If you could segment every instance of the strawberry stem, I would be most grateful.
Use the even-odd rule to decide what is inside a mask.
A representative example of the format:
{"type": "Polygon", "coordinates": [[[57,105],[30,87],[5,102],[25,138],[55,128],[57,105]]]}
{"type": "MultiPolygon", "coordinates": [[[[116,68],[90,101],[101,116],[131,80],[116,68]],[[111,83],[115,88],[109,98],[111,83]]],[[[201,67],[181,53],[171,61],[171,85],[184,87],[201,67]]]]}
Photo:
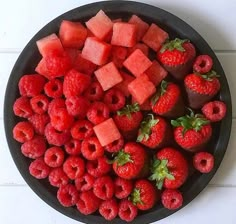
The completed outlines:
{"type": "Polygon", "coordinates": [[[175,49],[179,51],[184,52],[185,50],[183,46],[183,45],[185,42],[189,42],[189,40],[185,39],[182,40],[178,38],[174,38],[176,39],[167,42],[163,45],[160,51],[162,53],[166,51],[167,50],[171,51],[175,50],[175,49]]]}
{"type": "Polygon", "coordinates": [[[129,200],[131,200],[134,205],[140,204],[142,205],[144,204],[142,200],[141,199],[141,194],[140,189],[136,188],[135,187],[129,198],[129,200]]]}
{"type": "Polygon", "coordinates": [[[130,154],[127,153],[122,150],[121,149],[115,157],[114,160],[115,163],[116,161],[118,166],[121,166],[126,165],[124,164],[131,162],[129,163],[133,163],[133,159],[132,161],[130,154]]]}
{"type": "Polygon", "coordinates": [[[197,73],[197,74],[201,76],[206,80],[211,81],[214,79],[212,78],[217,78],[221,76],[217,74],[216,71],[212,70],[208,72],[203,74],[197,73]]]}
{"type": "Polygon", "coordinates": [[[128,104],[120,110],[118,112],[117,110],[117,115],[121,116],[126,115],[130,120],[131,118],[131,113],[134,113],[140,111],[140,107],[138,103],[135,103],[131,105],[128,104]]]}
{"type": "Polygon", "coordinates": [[[154,106],[160,97],[160,96],[164,95],[165,91],[166,92],[168,84],[168,82],[164,80],[163,79],[160,85],[160,87],[151,99],[151,102],[153,106],[154,106]]]}

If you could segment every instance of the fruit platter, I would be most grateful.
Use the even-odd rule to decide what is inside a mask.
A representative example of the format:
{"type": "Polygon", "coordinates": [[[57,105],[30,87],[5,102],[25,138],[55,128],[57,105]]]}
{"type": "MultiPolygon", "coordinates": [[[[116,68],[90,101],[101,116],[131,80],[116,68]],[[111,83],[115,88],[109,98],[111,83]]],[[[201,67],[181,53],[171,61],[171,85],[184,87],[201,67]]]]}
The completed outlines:
{"type": "Polygon", "coordinates": [[[63,214],[84,223],[150,223],[166,217],[182,208],[194,199],[207,185],[217,170],[223,158],[230,137],[232,115],[231,108],[231,99],[228,84],[223,70],[213,51],[201,36],[187,24],[175,16],[159,8],[141,3],[125,1],[105,1],[82,6],[60,16],[45,26],[32,38],[19,57],[11,73],[6,91],[4,110],[5,129],[10,151],[17,167],[28,184],[41,199],[63,214]]]}

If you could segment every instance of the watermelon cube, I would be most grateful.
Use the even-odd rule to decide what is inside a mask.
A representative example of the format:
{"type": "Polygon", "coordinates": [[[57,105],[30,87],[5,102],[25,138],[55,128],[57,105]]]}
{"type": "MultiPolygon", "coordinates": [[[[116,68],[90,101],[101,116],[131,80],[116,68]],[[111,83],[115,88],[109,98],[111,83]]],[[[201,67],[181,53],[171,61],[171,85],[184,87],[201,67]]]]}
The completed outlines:
{"type": "Polygon", "coordinates": [[[54,54],[63,54],[64,50],[61,42],[57,35],[54,33],[41,39],[36,42],[38,49],[40,53],[44,58],[45,56],[53,53],[54,54]]]}
{"type": "Polygon", "coordinates": [[[132,16],[128,22],[137,26],[137,41],[140,41],[148,29],[149,27],[149,25],[136,15],[132,15],[132,16]]]}
{"type": "Polygon", "coordinates": [[[143,37],[142,40],[144,43],[155,51],[157,51],[159,50],[161,46],[169,36],[167,32],[166,32],[156,25],[157,24],[152,23],[151,25],[143,37]]]}
{"type": "Polygon", "coordinates": [[[122,19],[120,18],[116,18],[118,19],[113,19],[112,22],[114,23],[118,22],[122,22],[122,19]]]}
{"type": "Polygon", "coordinates": [[[59,32],[59,36],[63,46],[65,47],[72,48],[77,48],[81,49],[84,44],[85,40],[87,36],[87,29],[79,22],[73,22],[65,20],[63,20],[60,27],[59,32]]]}
{"type": "Polygon", "coordinates": [[[152,65],[152,63],[149,59],[140,49],[136,49],[124,62],[123,64],[133,75],[137,77],[139,76],[152,65]]]}
{"type": "MultiPolygon", "coordinates": [[[[151,107],[151,103],[149,98],[148,100],[146,100],[143,104],[139,105],[141,110],[148,111],[152,109],[151,107]]],[[[133,96],[132,99],[132,103],[137,103],[137,101],[133,96]]]]}
{"type": "Polygon", "coordinates": [[[112,46],[111,54],[112,56],[112,60],[118,68],[121,68],[123,65],[123,63],[127,56],[128,51],[127,48],[120,46],[112,46]]]}
{"type": "Polygon", "coordinates": [[[136,49],[140,49],[148,58],[149,51],[149,47],[145,44],[141,43],[137,43],[134,47],[130,48],[128,48],[128,56],[133,53],[136,49]]]}
{"type": "Polygon", "coordinates": [[[129,91],[134,98],[135,98],[137,102],[141,105],[146,101],[147,101],[149,97],[153,95],[156,91],[156,89],[154,85],[149,79],[147,75],[143,74],[142,74],[129,84],[128,87],[129,91]]]}
{"type": "Polygon", "coordinates": [[[46,64],[45,60],[46,59],[42,58],[36,67],[35,70],[38,74],[42,75],[48,79],[51,79],[50,72],[47,67],[46,64]]]}
{"type": "Polygon", "coordinates": [[[153,64],[145,71],[145,74],[149,77],[150,81],[152,81],[155,86],[159,85],[160,82],[167,76],[168,72],[155,60],[151,63],[153,64]]]}
{"type": "Polygon", "coordinates": [[[74,48],[65,48],[65,51],[66,53],[69,57],[71,61],[71,64],[74,65],[76,59],[78,54],[79,50],[78,50],[74,48]]]}
{"type": "Polygon", "coordinates": [[[92,62],[97,65],[102,65],[106,63],[110,55],[111,46],[108,44],[102,41],[101,41],[95,37],[88,37],[85,42],[84,46],[82,50],[82,56],[86,59],[92,62]]]}
{"type": "Polygon", "coordinates": [[[107,64],[100,68],[94,72],[97,79],[101,85],[104,91],[105,91],[111,88],[117,84],[121,82],[122,82],[123,79],[120,73],[117,68],[113,62],[111,62],[107,64]]]}
{"type": "Polygon", "coordinates": [[[113,24],[113,32],[111,42],[112,45],[116,45],[126,47],[133,47],[136,43],[137,34],[137,30],[136,25],[123,22],[118,22],[113,24]]]}
{"type": "Polygon", "coordinates": [[[99,141],[102,146],[105,146],[121,138],[121,135],[115,123],[112,118],[111,118],[97,125],[93,128],[96,135],[99,141]]]}
{"type": "Polygon", "coordinates": [[[89,30],[98,38],[101,40],[104,40],[108,34],[112,31],[113,23],[110,19],[104,12],[105,11],[100,10],[97,14],[86,22],[86,25],[89,30]]]}

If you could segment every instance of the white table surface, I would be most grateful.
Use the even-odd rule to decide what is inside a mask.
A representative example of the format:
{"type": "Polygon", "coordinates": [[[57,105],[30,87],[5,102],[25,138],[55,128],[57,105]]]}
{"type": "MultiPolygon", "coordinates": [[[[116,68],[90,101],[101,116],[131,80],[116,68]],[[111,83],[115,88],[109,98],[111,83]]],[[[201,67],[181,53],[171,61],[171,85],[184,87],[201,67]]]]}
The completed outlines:
{"type": "MultiPolygon", "coordinates": [[[[207,41],[214,50],[223,66],[230,86],[232,97],[234,99],[236,92],[236,12],[236,0],[199,0],[195,1],[185,0],[147,0],[142,2],[148,3],[164,9],[176,15],[184,20],[199,32],[207,41]]],[[[0,0],[1,4],[0,11],[0,104],[3,108],[3,101],[6,84],[12,67],[23,48],[35,33],[47,23],[59,15],[69,10],[84,4],[94,2],[90,0],[8,0],[6,1],[0,0]]],[[[74,224],[79,223],[57,212],[41,200],[27,185],[16,168],[10,155],[8,147],[5,138],[3,126],[3,111],[1,108],[0,113],[0,224],[12,224],[19,223],[32,224],[74,224]]],[[[236,130],[236,120],[233,119],[232,133],[229,145],[226,154],[218,172],[204,191],[187,206],[176,213],[156,223],[161,224],[183,224],[187,223],[196,224],[206,224],[210,223],[219,224],[223,222],[226,224],[234,224],[236,221],[236,165],[235,161],[236,157],[236,138],[234,138],[236,130]]],[[[233,101],[233,116],[235,119],[236,111],[236,105],[233,101]]]]}

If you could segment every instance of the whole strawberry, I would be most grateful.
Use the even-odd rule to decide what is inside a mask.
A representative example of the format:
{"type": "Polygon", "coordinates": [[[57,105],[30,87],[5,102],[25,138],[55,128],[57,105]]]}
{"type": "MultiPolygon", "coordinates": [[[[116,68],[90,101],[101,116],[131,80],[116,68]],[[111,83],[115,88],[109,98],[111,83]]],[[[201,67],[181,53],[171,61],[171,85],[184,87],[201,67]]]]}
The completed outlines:
{"type": "Polygon", "coordinates": [[[175,120],[171,120],[172,127],[173,125],[174,127],[174,138],[177,143],[184,149],[188,151],[194,152],[203,149],[208,142],[211,137],[212,133],[212,129],[210,123],[210,121],[205,118],[202,114],[194,114],[191,110],[190,115],[186,115],[175,120]]]}
{"type": "Polygon", "coordinates": [[[192,67],[194,59],[195,59],[196,53],[195,47],[191,44],[189,40],[182,40],[178,38],[174,39],[165,43],[157,54],[158,59],[162,64],[168,72],[178,80],[182,80],[190,71],[192,67]]]}
{"type": "Polygon", "coordinates": [[[179,86],[173,83],[163,80],[161,83],[159,88],[156,94],[153,96],[151,101],[152,111],[156,114],[166,117],[176,117],[181,116],[185,113],[184,105],[179,86]]]}
{"type": "Polygon", "coordinates": [[[151,179],[149,180],[156,181],[156,185],[158,189],[162,189],[162,187],[170,189],[176,189],[183,185],[186,180],[188,176],[188,164],[185,158],[180,152],[173,148],[167,147],[169,148],[164,148],[157,152],[156,156],[153,161],[151,168],[152,175],[148,178],[151,179]]]}

